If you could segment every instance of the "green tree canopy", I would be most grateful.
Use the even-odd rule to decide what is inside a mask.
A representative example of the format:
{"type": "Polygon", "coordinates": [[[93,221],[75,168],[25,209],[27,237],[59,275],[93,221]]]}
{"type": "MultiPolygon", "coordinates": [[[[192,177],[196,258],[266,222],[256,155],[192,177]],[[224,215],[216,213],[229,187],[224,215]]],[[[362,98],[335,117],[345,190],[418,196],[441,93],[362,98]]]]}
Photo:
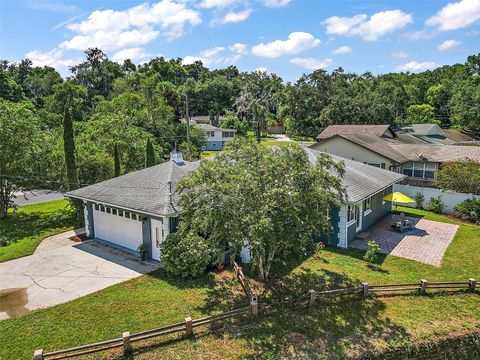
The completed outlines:
{"type": "Polygon", "coordinates": [[[464,159],[443,164],[438,173],[436,181],[438,187],[445,189],[463,193],[480,195],[480,162],[470,159],[464,159]]]}
{"type": "Polygon", "coordinates": [[[237,254],[243,246],[248,246],[252,249],[253,263],[257,269],[260,279],[267,280],[274,260],[285,260],[300,248],[304,248],[312,241],[312,237],[330,231],[329,210],[333,207],[339,206],[342,192],[340,175],[344,174],[342,164],[335,163],[326,155],[322,155],[315,164],[311,164],[305,151],[296,144],[278,148],[267,148],[247,139],[238,139],[229,143],[226,149],[210,161],[204,161],[196,172],[181,181],[178,188],[181,193],[182,218],[178,235],[193,238],[198,235],[202,236],[218,254],[219,261],[227,243],[232,245],[237,254]]]}

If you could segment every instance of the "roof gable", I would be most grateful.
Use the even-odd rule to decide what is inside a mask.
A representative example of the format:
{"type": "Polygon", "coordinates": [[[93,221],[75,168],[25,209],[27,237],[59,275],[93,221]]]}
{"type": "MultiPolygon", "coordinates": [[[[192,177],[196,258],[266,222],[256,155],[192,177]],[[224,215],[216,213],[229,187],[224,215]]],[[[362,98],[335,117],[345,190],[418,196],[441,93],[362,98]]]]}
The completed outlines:
{"type": "Polygon", "coordinates": [[[370,134],[379,137],[385,136],[389,137],[396,137],[396,134],[392,128],[388,125],[329,125],[321,134],[317,136],[317,140],[329,138],[336,135],[355,134],[370,134]]]}

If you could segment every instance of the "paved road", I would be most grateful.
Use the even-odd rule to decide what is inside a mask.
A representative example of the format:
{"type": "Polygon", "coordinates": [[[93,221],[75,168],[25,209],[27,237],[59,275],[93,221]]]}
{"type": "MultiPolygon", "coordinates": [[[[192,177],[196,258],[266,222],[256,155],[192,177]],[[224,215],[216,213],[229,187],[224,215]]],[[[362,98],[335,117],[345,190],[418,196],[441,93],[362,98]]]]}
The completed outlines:
{"type": "Polygon", "coordinates": [[[149,262],[142,262],[139,258],[90,240],[80,243],[73,242],[68,238],[81,231],[71,231],[47,238],[41,243],[36,252],[32,255],[6,262],[0,264],[0,320],[22,315],[30,311],[63,303],[155,270],[159,266],[149,262]]]}
{"type": "Polygon", "coordinates": [[[31,190],[33,191],[21,192],[17,193],[17,198],[13,200],[16,205],[20,206],[57,200],[64,199],[63,194],[59,192],[51,190],[31,190]]]}

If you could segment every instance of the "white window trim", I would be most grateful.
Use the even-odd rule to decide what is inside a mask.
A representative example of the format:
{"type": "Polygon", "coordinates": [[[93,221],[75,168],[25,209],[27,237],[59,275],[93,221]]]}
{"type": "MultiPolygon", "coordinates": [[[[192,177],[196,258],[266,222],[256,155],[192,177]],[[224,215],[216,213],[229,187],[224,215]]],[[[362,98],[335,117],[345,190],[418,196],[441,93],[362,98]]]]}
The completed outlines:
{"type": "Polygon", "coordinates": [[[372,211],[373,210],[369,209],[365,211],[363,215],[365,216],[369,215],[372,211]]]}
{"type": "Polygon", "coordinates": [[[356,219],[352,219],[354,220],[349,220],[351,221],[347,222],[346,226],[347,224],[347,227],[350,227],[351,225],[356,224],[356,219]]]}

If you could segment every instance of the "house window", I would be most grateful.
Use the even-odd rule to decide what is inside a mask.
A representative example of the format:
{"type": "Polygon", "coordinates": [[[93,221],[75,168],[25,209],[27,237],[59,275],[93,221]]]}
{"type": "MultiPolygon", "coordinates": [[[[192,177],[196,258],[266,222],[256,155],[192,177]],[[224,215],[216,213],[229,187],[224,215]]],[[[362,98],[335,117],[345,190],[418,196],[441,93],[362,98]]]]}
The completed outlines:
{"type": "Polygon", "coordinates": [[[430,180],[434,179],[435,175],[435,171],[436,167],[434,162],[408,162],[403,165],[403,174],[404,174],[410,177],[421,179],[426,179],[430,180]]]}
{"type": "Polygon", "coordinates": [[[371,213],[371,202],[372,198],[370,197],[366,199],[363,202],[364,215],[371,213]]]}
{"type": "Polygon", "coordinates": [[[124,217],[123,216],[123,211],[119,210],[118,212],[118,216],[124,217]]]}
{"type": "Polygon", "coordinates": [[[355,219],[356,213],[355,208],[357,207],[354,205],[348,205],[347,212],[347,223],[353,222],[356,218],[355,219]]]}
{"type": "Polygon", "coordinates": [[[117,215],[117,210],[116,209],[112,209],[112,213],[113,215],[117,215]]]}
{"type": "Polygon", "coordinates": [[[381,163],[380,165],[382,166],[379,166],[383,169],[387,168],[386,167],[386,163],[381,163]]]}
{"type": "Polygon", "coordinates": [[[207,132],[209,137],[214,137],[215,136],[215,132],[213,131],[209,131],[207,132]]]}
{"type": "Polygon", "coordinates": [[[223,138],[232,138],[234,137],[234,133],[232,132],[223,132],[222,135],[223,138]]]}
{"type": "Polygon", "coordinates": [[[101,205],[100,207],[100,211],[103,212],[105,212],[105,206],[101,205]]]}
{"type": "Polygon", "coordinates": [[[106,208],[106,213],[111,214],[111,208],[107,207],[106,208]]]}
{"type": "Polygon", "coordinates": [[[129,212],[125,212],[124,214],[125,218],[131,219],[129,218],[131,218],[131,214],[129,212]]]}
{"type": "Polygon", "coordinates": [[[132,213],[131,215],[131,219],[133,220],[137,220],[137,215],[132,213]]]}
{"type": "Polygon", "coordinates": [[[170,217],[169,220],[169,232],[171,233],[175,233],[178,229],[178,224],[179,222],[177,217],[170,217]]]}
{"type": "Polygon", "coordinates": [[[380,168],[381,166],[381,164],[379,163],[369,163],[367,162],[368,165],[380,168]]]}
{"type": "Polygon", "coordinates": [[[99,205],[97,204],[94,205],[96,211],[99,211],[99,205]]]}
{"type": "Polygon", "coordinates": [[[411,177],[413,176],[413,171],[414,167],[413,162],[406,162],[403,166],[403,174],[408,176],[411,177]]]}

